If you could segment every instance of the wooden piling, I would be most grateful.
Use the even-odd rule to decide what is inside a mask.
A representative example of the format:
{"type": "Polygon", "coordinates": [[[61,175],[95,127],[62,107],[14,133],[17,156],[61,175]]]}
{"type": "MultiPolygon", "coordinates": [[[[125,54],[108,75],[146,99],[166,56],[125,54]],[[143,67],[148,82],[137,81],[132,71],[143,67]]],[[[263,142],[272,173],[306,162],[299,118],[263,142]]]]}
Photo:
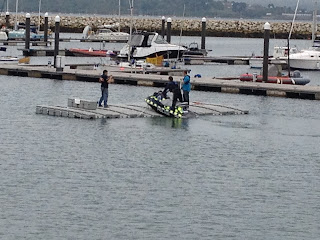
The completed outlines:
{"type": "Polygon", "coordinates": [[[166,21],[164,16],[163,15],[162,20],[161,35],[164,39],[165,33],[165,23],[166,21]]]}
{"type": "Polygon", "coordinates": [[[264,49],[263,66],[263,81],[266,82],[267,82],[268,78],[268,70],[269,52],[269,48],[270,30],[270,25],[267,21],[264,26],[264,49]]]}
{"type": "Polygon", "coordinates": [[[48,23],[48,12],[45,13],[44,24],[44,41],[46,44],[47,47],[48,37],[48,28],[49,30],[48,23]]]}
{"type": "Polygon", "coordinates": [[[171,28],[172,20],[173,19],[169,18],[167,20],[167,42],[170,43],[171,43],[171,28]]]}
{"type": "Polygon", "coordinates": [[[26,51],[24,52],[26,56],[27,55],[28,55],[30,48],[30,15],[28,12],[26,15],[25,36],[25,47],[26,51]]]}
{"type": "Polygon", "coordinates": [[[206,31],[206,19],[204,16],[202,19],[202,25],[201,40],[201,49],[205,49],[205,45],[206,31]]]}
{"type": "Polygon", "coordinates": [[[56,60],[59,50],[59,40],[60,24],[60,18],[61,17],[57,16],[55,18],[55,36],[54,53],[54,67],[57,67],[57,58],[56,60]]]}

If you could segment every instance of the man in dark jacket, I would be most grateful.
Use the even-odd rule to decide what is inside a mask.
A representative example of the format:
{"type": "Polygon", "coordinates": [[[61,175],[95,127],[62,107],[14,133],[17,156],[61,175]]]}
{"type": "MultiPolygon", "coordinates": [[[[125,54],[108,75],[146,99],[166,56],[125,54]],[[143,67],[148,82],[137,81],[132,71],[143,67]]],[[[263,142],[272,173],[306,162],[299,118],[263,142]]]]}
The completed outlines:
{"type": "Polygon", "coordinates": [[[101,106],[102,108],[102,101],[104,102],[104,106],[105,108],[109,106],[107,105],[108,97],[108,82],[112,76],[108,76],[108,71],[106,70],[104,70],[102,75],[100,76],[99,81],[101,84],[101,94],[102,92],[100,99],[98,103],[100,108],[101,106]]]}
{"type": "Polygon", "coordinates": [[[182,102],[182,97],[180,89],[178,84],[174,81],[172,76],[169,76],[168,80],[170,81],[166,84],[165,90],[164,88],[163,93],[163,94],[165,97],[168,91],[169,91],[173,93],[173,96],[171,109],[174,110],[176,105],[177,100],[179,99],[180,102],[182,102]]]}

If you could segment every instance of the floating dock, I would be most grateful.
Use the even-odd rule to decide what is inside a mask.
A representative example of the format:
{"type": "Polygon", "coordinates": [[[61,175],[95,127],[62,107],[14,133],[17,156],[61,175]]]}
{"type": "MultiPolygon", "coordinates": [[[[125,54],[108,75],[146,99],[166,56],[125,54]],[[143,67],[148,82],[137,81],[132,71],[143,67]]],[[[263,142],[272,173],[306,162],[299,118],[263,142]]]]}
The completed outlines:
{"type": "Polygon", "coordinates": [[[186,65],[201,65],[205,63],[224,63],[230,65],[249,65],[249,61],[250,57],[244,56],[222,56],[218,57],[200,56],[187,56],[183,58],[186,65]]]}
{"type": "MultiPolygon", "coordinates": [[[[36,106],[36,113],[46,115],[61,117],[88,119],[118,118],[134,118],[157,117],[165,117],[165,116],[156,112],[150,107],[146,105],[136,104],[132,104],[126,105],[124,104],[110,105],[106,108],[100,107],[96,108],[96,103],[94,101],[95,107],[90,107],[90,103],[84,100],[85,104],[79,102],[79,104],[70,104],[70,98],[68,102],[68,107],[40,105],[36,106]]],[[[244,114],[248,114],[248,111],[241,110],[236,108],[220,105],[211,104],[205,103],[195,102],[190,104],[189,111],[191,116],[218,115],[229,115],[244,114]]]]}
{"type": "MultiPolygon", "coordinates": [[[[121,43],[125,43],[128,41],[126,40],[110,40],[96,39],[92,39],[66,38],[61,38],[60,37],[59,42],[103,42],[121,43]]],[[[15,40],[0,40],[0,45],[9,46],[14,46],[25,45],[25,40],[17,39],[15,40]]],[[[53,45],[55,40],[53,38],[49,38],[46,44],[43,39],[39,40],[30,40],[30,45],[33,46],[40,46],[53,45]]]]}
{"type": "MultiPolygon", "coordinates": [[[[209,77],[196,78],[192,77],[191,80],[192,86],[192,90],[217,92],[228,93],[252,95],[262,96],[285,97],[290,98],[316,100],[320,100],[320,86],[278,84],[251,82],[242,82],[239,80],[225,80],[209,77]]],[[[62,80],[84,81],[91,82],[97,82],[102,70],[76,69],[66,68],[61,71],[58,71],[54,68],[45,66],[37,67],[25,65],[9,64],[4,64],[0,66],[0,74],[3,75],[28,77],[41,78],[48,78],[62,80]]],[[[158,72],[154,69],[151,71],[155,74],[150,74],[134,73],[134,69],[131,73],[121,71],[119,67],[114,66],[105,66],[104,68],[109,70],[109,74],[113,75],[115,84],[123,84],[139,86],[149,86],[163,88],[168,81],[168,74],[173,75],[174,80],[179,82],[182,77],[178,76],[184,69],[168,69],[168,72],[163,68],[159,68],[158,72]]]]}

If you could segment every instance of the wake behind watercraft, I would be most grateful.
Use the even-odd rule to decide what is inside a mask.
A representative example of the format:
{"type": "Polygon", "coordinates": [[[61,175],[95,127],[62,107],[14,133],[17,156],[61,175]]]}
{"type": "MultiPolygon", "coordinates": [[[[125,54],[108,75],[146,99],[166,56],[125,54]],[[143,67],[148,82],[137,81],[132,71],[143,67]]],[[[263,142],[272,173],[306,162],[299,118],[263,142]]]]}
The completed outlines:
{"type": "Polygon", "coordinates": [[[169,117],[180,118],[185,118],[189,116],[190,115],[189,108],[188,104],[185,102],[177,102],[177,103],[174,109],[172,109],[171,104],[172,106],[172,102],[169,97],[165,97],[162,91],[158,91],[160,92],[156,92],[150,96],[148,96],[145,100],[148,105],[155,111],[161,114],[169,117]]]}

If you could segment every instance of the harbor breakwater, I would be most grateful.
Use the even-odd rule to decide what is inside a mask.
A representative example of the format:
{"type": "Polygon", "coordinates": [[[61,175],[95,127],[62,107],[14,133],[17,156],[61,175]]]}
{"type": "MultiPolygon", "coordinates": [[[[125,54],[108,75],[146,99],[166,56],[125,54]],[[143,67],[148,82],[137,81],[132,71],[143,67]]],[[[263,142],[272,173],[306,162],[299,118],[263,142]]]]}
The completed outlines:
{"type": "MultiPolygon", "coordinates": [[[[250,38],[259,37],[263,37],[264,32],[263,27],[266,21],[234,20],[225,20],[208,18],[206,21],[206,36],[223,37],[246,37],[250,38]]],[[[107,17],[97,16],[66,16],[60,15],[60,22],[61,32],[81,33],[86,25],[90,25],[94,31],[101,25],[111,25],[119,22],[118,16],[111,16],[107,17]]],[[[188,36],[197,36],[201,35],[202,23],[201,19],[191,18],[184,18],[186,19],[172,17],[172,22],[171,31],[172,35],[179,35],[182,27],[183,35],[188,36]]],[[[162,24],[162,18],[149,17],[133,17],[133,29],[136,30],[154,31],[161,32],[162,24]]],[[[301,39],[307,39],[311,38],[312,30],[312,22],[296,22],[293,29],[292,38],[301,39]]],[[[287,38],[291,27],[291,22],[275,22],[271,21],[271,36],[275,38],[287,38]]],[[[124,31],[129,32],[131,19],[130,17],[122,17],[120,22],[121,30],[124,31]]],[[[49,22],[50,28],[54,31],[55,21],[54,23],[55,16],[49,16],[49,22]]],[[[31,15],[31,22],[38,24],[39,20],[37,15],[31,15]]],[[[18,15],[17,21],[21,22],[25,22],[25,15],[18,15]]],[[[1,26],[5,25],[5,16],[1,16],[1,26]]],[[[15,21],[12,16],[10,19],[10,25],[13,26],[15,21]]],[[[43,28],[44,23],[44,18],[42,17],[40,22],[43,28]]]]}

